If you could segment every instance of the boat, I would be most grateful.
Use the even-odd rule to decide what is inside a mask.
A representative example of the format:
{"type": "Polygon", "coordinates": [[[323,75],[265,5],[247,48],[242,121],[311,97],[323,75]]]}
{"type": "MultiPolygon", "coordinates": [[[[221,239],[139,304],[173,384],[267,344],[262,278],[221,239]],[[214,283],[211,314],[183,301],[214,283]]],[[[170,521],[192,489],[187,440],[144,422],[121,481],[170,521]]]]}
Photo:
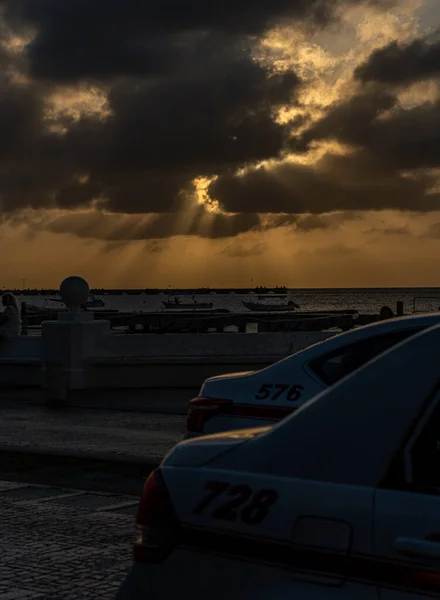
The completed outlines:
{"type": "MultiPolygon", "coordinates": [[[[93,308],[103,308],[106,306],[103,300],[94,296],[89,296],[89,297],[86,302],[81,305],[82,308],[86,310],[93,308]]],[[[50,301],[59,303],[63,304],[64,302],[62,299],[58,298],[49,298],[50,301]]]]}
{"type": "Polygon", "coordinates": [[[293,311],[300,308],[300,306],[291,300],[286,303],[282,304],[281,303],[273,304],[265,303],[261,301],[256,302],[246,301],[242,301],[243,306],[248,309],[252,311],[267,312],[282,312],[293,311]]]}
{"type": "Polygon", "coordinates": [[[59,313],[60,311],[59,307],[47,307],[45,303],[42,307],[32,304],[26,302],[22,302],[22,313],[27,314],[36,314],[45,313],[43,314],[59,313]]]}
{"type": "Polygon", "coordinates": [[[286,294],[277,294],[273,292],[268,292],[267,294],[263,294],[258,296],[259,298],[259,300],[268,299],[284,299],[286,298],[286,294]]]}
{"type": "Polygon", "coordinates": [[[213,302],[198,302],[194,297],[193,302],[183,302],[177,297],[173,298],[175,299],[170,299],[166,301],[162,301],[163,308],[170,309],[186,309],[190,310],[197,309],[213,309],[213,302]]]}
{"type": "Polygon", "coordinates": [[[102,308],[106,306],[103,300],[94,296],[90,296],[87,301],[83,304],[83,308],[102,308]]]}
{"type": "Polygon", "coordinates": [[[284,286],[277,286],[274,288],[268,288],[265,286],[257,286],[254,290],[255,293],[259,295],[262,294],[274,294],[281,295],[284,297],[286,296],[288,292],[288,288],[284,286]]]}

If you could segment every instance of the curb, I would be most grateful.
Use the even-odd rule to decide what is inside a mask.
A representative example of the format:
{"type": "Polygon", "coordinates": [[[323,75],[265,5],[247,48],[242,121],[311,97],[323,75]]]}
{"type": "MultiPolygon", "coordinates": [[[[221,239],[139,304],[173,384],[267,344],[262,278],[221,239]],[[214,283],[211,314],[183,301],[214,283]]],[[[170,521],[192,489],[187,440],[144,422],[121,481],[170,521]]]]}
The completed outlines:
{"type": "Polygon", "coordinates": [[[2,448],[0,452],[0,479],[37,485],[45,485],[93,491],[131,495],[139,497],[146,478],[160,463],[156,460],[136,461],[118,460],[87,456],[76,456],[10,449],[2,448]]]}
{"type": "Polygon", "coordinates": [[[52,452],[47,452],[31,449],[27,449],[12,447],[0,447],[0,469],[4,468],[8,462],[18,461],[20,467],[26,463],[34,463],[40,466],[46,463],[56,464],[57,463],[66,465],[68,463],[84,467],[91,466],[95,468],[100,466],[118,470],[122,470],[128,467],[134,470],[145,471],[150,471],[156,468],[160,464],[160,460],[149,459],[145,460],[137,457],[120,457],[92,455],[85,453],[70,454],[56,451],[52,452]]]}
{"type": "Polygon", "coordinates": [[[5,445],[0,445],[0,469],[4,460],[13,457],[22,458],[29,457],[33,457],[42,461],[48,460],[88,462],[107,464],[113,464],[118,466],[129,465],[143,467],[153,465],[157,466],[161,461],[160,459],[151,457],[145,459],[138,456],[126,455],[98,454],[90,454],[81,450],[74,453],[55,449],[49,451],[36,448],[28,448],[21,446],[5,445]]]}

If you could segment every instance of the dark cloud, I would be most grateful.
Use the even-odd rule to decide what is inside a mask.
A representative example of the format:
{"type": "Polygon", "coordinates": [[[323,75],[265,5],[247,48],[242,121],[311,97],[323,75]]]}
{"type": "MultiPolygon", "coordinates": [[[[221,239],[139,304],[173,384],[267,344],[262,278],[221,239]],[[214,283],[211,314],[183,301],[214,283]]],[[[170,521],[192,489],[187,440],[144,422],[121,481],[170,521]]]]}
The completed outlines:
{"type": "Polygon", "coordinates": [[[438,134],[440,123],[440,100],[434,103],[426,103],[411,109],[400,109],[391,118],[383,120],[376,129],[376,134],[372,146],[383,154],[387,153],[397,166],[402,169],[412,169],[438,167],[440,163],[440,138],[438,134]]]}
{"type": "Polygon", "coordinates": [[[208,214],[202,205],[189,214],[157,214],[142,218],[129,215],[119,216],[112,214],[102,213],[98,211],[76,213],[44,219],[30,227],[59,234],[72,234],[78,237],[88,239],[92,238],[110,242],[121,242],[135,240],[159,240],[181,235],[197,236],[212,239],[232,237],[259,227],[260,220],[257,214],[240,214],[236,215],[208,214]]]}
{"type": "Polygon", "coordinates": [[[319,214],[289,214],[287,213],[273,214],[263,217],[260,229],[271,229],[279,227],[289,227],[294,231],[306,233],[317,230],[339,229],[344,222],[358,220],[361,218],[360,213],[348,211],[346,212],[335,212],[319,214]]]}
{"type": "Polygon", "coordinates": [[[21,82],[16,76],[22,64],[20,57],[8,50],[4,42],[4,34],[2,24],[0,19],[0,157],[3,162],[11,154],[22,153],[29,144],[33,141],[40,122],[44,99],[39,85],[34,83],[26,84],[21,82]]]}
{"type": "Polygon", "coordinates": [[[277,109],[294,101],[300,82],[295,73],[271,74],[253,60],[247,48],[229,46],[216,48],[213,35],[209,40],[204,35],[203,44],[204,52],[182,72],[178,71],[157,79],[122,78],[109,86],[108,101],[111,116],[103,120],[84,115],[79,121],[67,120],[63,114],[55,124],[66,129],[66,133],[60,134],[56,129],[48,130],[44,112],[45,95],[51,91],[40,84],[20,85],[9,81],[0,91],[0,153],[5,159],[0,166],[0,185],[4,198],[2,209],[8,211],[25,206],[57,206],[68,208],[87,205],[98,198],[110,211],[139,213],[160,212],[175,212],[185,208],[194,189],[191,182],[196,177],[213,175],[235,169],[243,164],[278,156],[285,150],[290,132],[289,126],[276,123],[273,117],[277,109]],[[88,184],[80,183],[85,177],[88,184]]]}
{"type": "MultiPolygon", "coordinates": [[[[275,118],[280,107],[295,105],[302,83],[294,72],[272,73],[253,60],[253,46],[267,28],[286,19],[298,19],[324,25],[339,7],[362,0],[262,0],[211,4],[195,0],[183,4],[173,0],[149,5],[133,0],[0,0],[9,26],[19,29],[35,28],[35,37],[27,49],[28,83],[18,84],[16,78],[5,76],[0,93],[0,185],[3,211],[12,212],[26,206],[71,209],[96,205],[102,210],[52,219],[43,225],[51,231],[116,242],[133,239],[160,239],[183,234],[215,238],[232,237],[247,231],[284,226],[305,231],[339,226],[320,213],[396,208],[424,211],[439,208],[438,195],[426,195],[435,178],[427,173],[402,174],[402,170],[421,169],[440,165],[439,106],[424,106],[403,112],[392,89],[370,83],[371,75],[356,74],[365,83],[354,97],[331,107],[325,117],[314,123],[305,119],[280,125],[275,118]],[[89,82],[100,85],[108,92],[109,117],[83,116],[77,121],[62,115],[47,124],[45,100],[57,85],[89,82]],[[313,144],[334,139],[354,149],[348,156],[327,156],[313,166],[283,163],[272,169],[256,169],[253,165],[266,159],[281,158],[292,148],[306,153],[313,144]],[[229,215],[207,215],[205,209],[196,206],[194,178],[218,176],[208,190],[229,215]],[[132,216],[115,217],[109,213],[151,214],[149,219],[132,216]],[[308,130],[300,139],[295,135],[296,127],[308,125],[308,130]],[[247,170],[244,176],[235,175],[244,166],[247,170]],[[257,213],[266,213],[261,221],[257,213]],[[191,220],[179,219],[191,214],[191,220]]],[[[7,50],[4,58],[0,51],[0,66],[9,60],[7,50]]],[[[363,69],[377,61],[374,54],[363,69]]],[[[24,63],[13,67],[25,72],[24,63]]]]}
{"type": "Polygon", "coordinates": [[[258,215],[254,213],[249,213],[245,214],[239,214],[231,215],[217,214],[203,227],[198,227],[195,222],[190,232],[197,235],[197,231],[205,231],[205,237],[215,238],[234,237],[244,232],[257,229],[260,224],[260,219],[258,215]]]}
{"type": "Polygon", "coordinates": [[[59,208],[64,209],[68,209],[88,206],[94,198],[98,199],[100,191],[97,186],[87,181],[81,182],[77,181],[63,187],[59,191],[56,196],[56,203],[59,208]]]}
{"type": "Polygon", "coordinates": [[[304,135],[304,143],[308,145],[311,141],[324,140],[336,140],[345,144],[361,147],[372,143],[379,134],[382,124],[377,118],[396,106],[397,99],[392,93],[375,88],[358,94],[333,106],[325,116],[313,124],[304,135]]]}
{"type": "Polygon", "coordinates": [[[0,87],[0,158],[7,159],[9,153],[19,153],[31,141],[28,136],[30,132],[32,133],[38,125],[38,121],[41,113],[41,101],[37,94],[31,88],[27,88],[18,84],[8,83],[4,82],[0,87]]]}
{"type": "Polygon", "coordinates": [[[324,216],[311,214],[313,215],[307,215],[298,220],[296,227],[297,230],[305,232],[309,232],[317,230],[333,229],[337,229],[340,225],[338,223],[330,218],[324,216]]]}
{"type": "Polygon", "coordinates": [[[351,211],[334,212],[317,214],[294,214],[290,213],[268,214],[262,216],[260,227],[261,231],[282,227],[286,227],[294,231],[306,233],[317,230],[335,230],[340,228],[343,223],[347,222],[360,220],[362,216],[361,212],[351,211]]]}
{"type": "Polygon", "coordinates": [[[398,85],[411,84],[426,79],[440,76],[440,42],[430,43],[422,38],[407,44],[400,44],[396,41],[373,52],[366,62],[356,69],[355,75],[358,80],[365,82],[373,81],[387,84],[398,85]]]}
{"type": "Polygon", "coordinates": [[[277,214],[273,214],[265,215],[260,226],[260,230],[267,230],[280,227],[293,227],[298,221],[298,216],[294,214],[284,213],[277,214]]]}
{"type": "Polygon", "coordinates": [[[356,160],[350,160],[352,165],[357,161],[360,175],[368,167],[367,171],[369,176],[374,174],[376,178],[383,176],[400,178],[398,170],[431,168],[440,166],[440,138],[438,134],[440,126],[440,100],[433,103],[429,102],[410,108],[403,108],[399,104],[395,95],[373,87],[336,106],[323,118],[314,124],[306,133],[303,141],[306,146],[312,141],[335,140],[359,149],[356,160]]]}
{"type": "MultiPolygon", "coordinates": [[[[326,159],[314,167],[288,163],[271,169],[255,169],[242,176],[228,175],[221,177],[211,185],[210,194],[218,200],[223,209],[229,212],[272,212],[303,214],[319,214],[334,211],[348,211],[394,209],[421,211],[440,210],[440,198],[438,194],[426,195],[436,179],[427,175],[411,178],[404,177],[395,171],[384,169],[380,177],[373,175],[367,162],[363,164],[357,155],[333,157],[328,165],[326,159]]],[[[380,171],[380,165],[376,165],[376,173],[380,171]]]]}
{"type": "Polygon", "coordinates": [[[247,56],[233,55],[226,51],[221,57],[217,57],[212,65],[207,64],[202,73],[195,71],[155,84],[125,80],[110,91],[109,104],[114,116],[104,129],[101,139],[102,147],[98,159],[105,168],[113,162],[120,168],[183,169],[198,173],[216,173],[219,168],[236,165],[277,155],[283,148],[287,134],[287,128],[274,123],[273,112],[276,108],[294,100],[294,94],[298,87],[298,78],[292,73],[271,76],[247,56]]]}
{"type": "Polygon", "coordinates": [[[19,27],[26,25],[35,29],[38,33],[29,48],[31,71],[34,76],[55,80],[67,81],[87,77],[102,77],[147,74],[160,72],[179,61],[179,54],[192,54],[187,42],[195,35],[206,32],[225,34],[229,36],[259,36],[270,27],[286,20],[303,20],[322,25],[329,21],[340,6],[354,4],[384,4],[384,0],[244,0],[225,0],[221,2],[166,0],[159,2],[140,2],[136,0],[19,0],[1,0],[5,14],[9,22],[19,27]]]}
{"type": "Polygon", "coordinates": [[[246,163],[276,156],[283,152],[288,136],[288,128],[273,121],[273,110],[292,99],[298,86],[298,78],[292,73],[271,76],[247,56],[233,56],[226,52],[221,60],[217,56],[215,69],[206,67],[201,74],[196,71],[155,83],[125,79],[112,86],[108,100],[113,115],[105,120],[87,117],[69,124],[67,134],[47,130],[43,109],[44,96],[39,87],[7,83],[0,88],[0,154],[3,160],[0,166],[0,185],[3,195],[3,210],[13,210],[25,206],[59,206],[63,208],[85,205],[98,198],[107,202],[107,209],[119,212],[174,212],[184,208],[187,203],[186,195],[193,193],[192,179],[202,175],[211,176],[246,163]],[[86,176],[87,184],[77,183],[86,176]]]}

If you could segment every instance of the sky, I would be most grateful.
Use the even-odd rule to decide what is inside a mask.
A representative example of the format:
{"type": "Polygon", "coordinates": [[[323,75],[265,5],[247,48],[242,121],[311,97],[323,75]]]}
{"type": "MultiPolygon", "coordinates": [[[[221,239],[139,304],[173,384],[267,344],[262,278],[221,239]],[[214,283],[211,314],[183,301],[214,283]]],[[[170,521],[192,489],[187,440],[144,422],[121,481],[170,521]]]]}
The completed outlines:
{"type": "Polygon", "coordinates": [[[440,13],[437,0],[228,0],[221,2],[163,0],[157,4],[131,0],[0,0],[0,259],[1,287],[56,287],[68,275],[83,275],[92,287],[238,287],[256,285],[299,287],[371,287],[440,286],[440,13]]]}

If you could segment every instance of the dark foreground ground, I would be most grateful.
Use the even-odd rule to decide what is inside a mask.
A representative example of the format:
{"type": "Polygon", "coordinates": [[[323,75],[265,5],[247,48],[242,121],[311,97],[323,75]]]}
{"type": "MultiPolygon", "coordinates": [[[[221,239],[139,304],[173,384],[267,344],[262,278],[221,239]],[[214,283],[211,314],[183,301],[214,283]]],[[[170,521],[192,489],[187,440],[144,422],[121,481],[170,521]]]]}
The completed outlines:
{"type": "Polygon", "coordinates": [[[114,597],[117,589],[130,564],[132,543],[134,534],[134,517],[137,504],[137,497],[88,492],[52,487],[38,487],[0,481],[0,518],[1,526],[0,547],[0,600],[86,600],[97,599],[108,600],[114,597]]]}
{"type": "Polygon", "coordinates": [[[188,400],[191,396],[191,390],[151,390],[147,393],[137,392],[79,395],[70,398],[68,405],[50,409],[39,396],[26,392],[20,396],[17,391],[0,394],[0,479],[22,480],[32,483],[52,484],[133,494],[139,494],[144,477],[158,464],[169,449],[182,439],[185,431],[185,417],[188,400]]]}
{"type": "Polygon", "coordinates": [[[0,600],[111,600],[130,564],[136,507],[145,477],[159,463],[163,456],[184,435],[186,406],[192,395],[190,390],[152,390],[147,393],[80,394],[70,398],[67,407],[49,408],[40,397],[29,393],[5,392],[0,394],[0,565],[0,600]]]}

